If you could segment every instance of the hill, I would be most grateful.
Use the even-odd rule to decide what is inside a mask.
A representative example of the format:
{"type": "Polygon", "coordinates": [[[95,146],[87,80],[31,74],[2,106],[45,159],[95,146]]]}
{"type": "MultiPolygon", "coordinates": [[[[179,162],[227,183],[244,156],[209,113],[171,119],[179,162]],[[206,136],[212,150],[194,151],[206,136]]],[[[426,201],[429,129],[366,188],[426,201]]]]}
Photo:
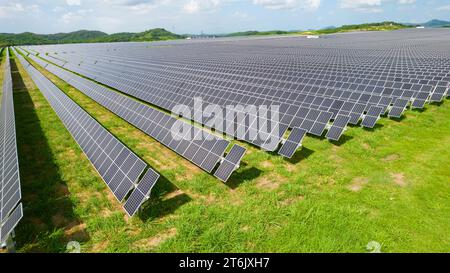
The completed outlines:
{"type": "Polygon", "coordinates": [[[299,34],[314,34],[312,35],[321,34],[328,34],[344,32],[359,31],[382,31],[402,29],[412,27],[405,24],[398,23],[389,21],[385,21],[387,22],[373,23],[360,24],[352,25],[343,25],[339,27],[333,28],[324,28],[326,29],[307,31],[299,32],[299,34]]]}
{"type": "Polygon", "coordinates": [[[372,31],[389,30],[393,30],[411,27],[413,27],[406,24],[402,24],[388,21],[389,22],[372,23],[364,24],[348,25],[344,25],[340,27],[331,26],[318,30],[296,31],[283,31],[279,30],[265,31],[253,31],[239,32],[231,33],[223,35],[217,35],[223,37],[248,36],[278,35],[291,34],[314,34],[312,35],[321,34],[328,34],[341,32],[360,31],[372,31]]]}
{"type": "Polygon", "coordinates": [[[46,34],[38,34],[27,32],[18,34],[0,33],[0,46],[11,45],[25,45],[48,44],[80,43],[103,42],[116,42],[139,41],[152,41],[176,39],[183,38],[182,36],[172,33],[162,28],[156,28],[138,33],[123,33],[109,34],[99,31],[82,30],[68,33],[46,34]]]}
{"type": "Polygon", "coordinates": [[[437,28],[444,27],[450,27],[450,21],[446,21],[435,19],[434,19],[422,24],[425,27],[437,28]]]}

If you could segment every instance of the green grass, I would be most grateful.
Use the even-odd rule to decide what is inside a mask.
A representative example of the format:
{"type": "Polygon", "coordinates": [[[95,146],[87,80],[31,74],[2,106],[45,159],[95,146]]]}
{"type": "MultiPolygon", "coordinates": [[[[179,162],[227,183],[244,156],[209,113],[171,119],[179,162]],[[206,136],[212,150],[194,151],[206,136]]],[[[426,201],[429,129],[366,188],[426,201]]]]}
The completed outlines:
{"type": "Polygon", "coordinates": [[[424,111],[407,111],[401,122],[384,118],[373,131],[351,126],[341,142],[334,145],[322,138],[306,137],[303,149],[298,151],[292,160],[286,160],[272,153],[267,153],[245,144],[248,150],[241,167],[225,185],[115,116],[67,84],[45,72],[59,87],[162,175],[140,215],[129,220],[48,104],[19,64],[20,74],[14,72],[14,96],[25,216],[16,231],[19,252],[40,251],[62,252],[69,240],[80,240],[84,252],[366,252],[367,242],[376,241],[382,245],[381,252],[448,252],[450,244],[450,171],[448,164],[450,157],[450,105],[448,101],[439,106],[429,104],[424,111]]]}

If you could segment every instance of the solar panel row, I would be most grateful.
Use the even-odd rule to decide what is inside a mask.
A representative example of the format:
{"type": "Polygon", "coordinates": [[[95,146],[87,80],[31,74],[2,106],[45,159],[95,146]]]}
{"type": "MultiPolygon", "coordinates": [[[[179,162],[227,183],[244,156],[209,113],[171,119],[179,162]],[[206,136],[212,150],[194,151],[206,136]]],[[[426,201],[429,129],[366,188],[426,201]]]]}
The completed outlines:
{"type": "MultiPolygon", "coordinates": [[[[279,111],[282,113],[281,122],[271,127],[270,136],[265,138],[265,140],[255,139],[250,139],[250,128],[251,122],[247,123],[245,129],[245,136],[241,139],[261,147],[266,150],[273,151],[278,147],[278,144],[281,140],[284,133],[290,125],[292,121],[293,115],[299,111],[298,107],[292,107],[285,105],[280,106],[280,110],[287,109],[287,111],[279,111]]],[[[298,122],[299,120],[311,123],[317,127],[309,128],[311,129],[315,129],[310,132],[317,135],[322,133],[326,125],[325,123],[321,123],[315,120],[309,120],[310,116],[306,116],[306,112],[304,116],[298,115],[298,122]],[[318,128],[323,128],[321,129],[317,129],[318,128]]],[[[252,120],[256,120],[256,117],[251,117],[253,116],[247,114],[246,118],[243,119],[247,121],[252,120]]],[[[117,86],[113,83],[109,82],[103,82],[111,86],[124,90],[117,86]]],[[[78,71],[77,68],[73,68],[72,70],[79,73],[83,73],[82,71],[78,71]]],[[[323,113],[327,115],[326,116],[330,117],[333,115],[330,113],[323,113]]],[[[99,81],[99,77],[92,76],[95,80],[99,81]]],[[[144,98],[139,96],[139,95],[133,94],[142,99],[144,98]]],[[[224,123],[228,122],[226,119],[224,123]]],[[[314,112],[318,112],[315,109],[314,112]]],[[[68,65],[65,66],[67,69],[68,65]]]]}
{"type": "MultiPolygon", "coordinates": [[[[159,96],[160,99],[150,96],[148,92],[143,92],[141,85],[145,83],[145,79],[134,78],[134,82],[131,82],[123,77],[124,71],[113,74],[104,72],[99,75],[97,74],[90,73],[89,70],[81,69],[80,66],[67,63],[64,67],[115,88],[121,91],[152,103],[167,110],[171,110],[172,107],[178,104],[191,105],[193,104],[193,98],[198,97],[205,93],[205,90],[189,90],[193,92],[187,95],[183,95],[183,90],[186,91],[186,88],[190,88],[189,86],[179,82],[172,86],[172,90],[179,83],[179,88],[176,92],[176,97],[172,94],[170,98],[166,99],[159,96]]],[[[271,138],[269,139],[276,139],[279,141],[270,141],[270,143],[259,140],[254,140],[249,137],[250,124],[245,124],[246,130],[245,138],[241,138],[246,141],[270,151],[275,150],[285,131],[289,126],[294,116],[298,111],[298,107],[291,107],[287,103],[280,106],[281,111],[280,124],[272,127],[277,129],[270,132],[271,138]]],[[[236,94],[235,101],[241,99],[242,103],[236,103],[233,105],[248,105],[250,101],[243,102],[243,100],[246,100],[251,97],[236,94]]],[[[257,105],[272,105],[271,101],[265,100],[257,105]]],[[[254,120],[254,117],[246,113],[247,118],[243,120],[254,120]]],[[[204,124],[206,123],[206,119],[200,121],[204,124]]],[[[226,105],[223,103],[220,105],[224,108],[226,105]]],[[[126,73],[131,75],[130,70],[126,73]]],[[[147,87],[157,85],[149,85],[148,83],[147,87]]],[[[171,92],[169,88],[167,92],[171,92]]],[[[305,119],[306,117],[300,117],[305,119]]],[[[216,130],[221,128],[215,128],[216,130]]],[[[223,132],[223,130],[217,130],[223,132]]]]}
{"type": "Polygon", "coordinates": [[[4,72],[2,88],[0,112],[0,245],[3,245],[8,238],[10,234],[23,216],[22,204],[20,203],[21,195],[20,179],[16,138],[15,120],[14,109],[11,71],[9,57],[9,50],[6,48],[4,67],[3,65],[4,72]]]}
{"type": "MultiPolygon", "coordinates": [[[[394,95],[398,93],[404,93],[405,96],[412,96],[415,94],[410,90],[412,90],[421,94],[428,94],[431,87],[429,86],[424,89],[426,90],[421,90],[419,85],[416,84],[414,85],[410,83],[404,83],[393,82],[398,78],[393,78],[383,87],[388,87],[391,89],[386,89],[386,95],[390,95],[394,91],[394,95]],[[405,90],[398,89],[404,87],[405,90]]],[[[369,86],[368,90],[374,92],[377,94],[381,92],[381,88],[380,81],[364,79],[365,80],[356,78],[356,83],[360,85],[356,86],[354,82],[350,88],[357,88],[356,90],[363,92],[368,92],[360,86],[369,86]]],[[[339,77],[333,76],[334,79],[338,79],[340,81],[333,81],[337,86],[331,86],[335,89],[339,89],[342,85],[344,87],[348,87],[349,83],[341,82],[346,79],[339,77]]],[[[324,83],[321,82],[324,77],[323,72],[324,71],[320,71],[320,80],[319,84],[323,86],[329,86],[328,81],[323,80],[324,83]]],[[[315,79],[311,79],[311,75],[309,75],[308,80],[311,84],[317,84],[315,79]]],[[[428,80],[421,80],[420,83],[423,84],[428,83],[428,80]]],[[[94,62],[97,64],[97,61],[94,62]]],[[[357,71],[358,73],[361,71],[357,71]]]]}
{"type": "MultiPolygon", "coordinates": [[[[387,114],[391,117],[400,117],[407,108],[421,108],[429,101],[441,101],[448,92],[450,77],[450,57],[448,53],[448,30],[403,30],[393,32],[364,34],[330,35],[322,39],[308,39],[297,37],[274,39],[221,39],[205,42],[163,42],[154,47],[144,43],[131,43],[88,45],[61,45],[29,47],[45,58],[57,58],[60,65],[131,95],[168,110],[178,104],[192,105],[193,98],[200,96],[207,104],[230,105],[280,105],[280,118],[278,134],[272,133],[272,137],[280,139],[288,128],[301,128],[314,135],[321,136],[328,128],[327,139],[338,141],[346,127],[341,124],[349,117],[348,124],[357,124],[360,119],[363,127],[373,128],[381,115],[387,114]],[[339,124],[334,124],[340,116],[339,124]]],[[[277,149],[279,142],[266,143],[245,138],[242,139],[270,151],[277,149]]]]}
{"type": "MultiPolygon", "coordinates": [[[[141,175],[147,167],[147,164],[143,161],[103,127],[85,111],[72,100],[36,69],[32,66],[20,55],[16,53],[20,61],[26,68],[26,70],[72,136],[75,140],[114,195],[119,202],[124,201],[129,192],[135,187],[141,175]]],[[[154,176],[155,183],[159,176],[154,176]]],[[[149,171],[154,172],[150,168],[149,171]]]]}
{"type": "Polygon", "coordinates": [[[196,127],[188,123],[143,104],[133,99],[116,92],[47,62],[32,55],[29,55],[32,59],[51,72],[67,82],[95,101],[152,137],[206,171],[210,173],[221,159],[230,142],[196,127]],[[181,122],[180,126],[190,133],[189,137],[186,133],[174,131],[174,126],[181,122]],[[195,138],[198,134],[203,134],[202,138],[195,138]]]}

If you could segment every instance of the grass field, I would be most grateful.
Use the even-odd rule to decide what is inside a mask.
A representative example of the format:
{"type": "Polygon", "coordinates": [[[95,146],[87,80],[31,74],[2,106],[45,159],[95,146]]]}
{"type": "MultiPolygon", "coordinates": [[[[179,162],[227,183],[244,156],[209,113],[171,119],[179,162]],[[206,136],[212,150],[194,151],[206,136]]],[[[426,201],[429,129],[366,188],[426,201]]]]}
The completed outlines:
{"type": "Polygon", "coordinates": [[[382,252],[448,252],[450,248],[450,169],[448,165],[450,157],[450,105],[448,101],[439,106],[429,104],[424,111],[407,111],[402,121],[383,118],[373,131],[351,126],[340,143],[333,144],[322,138],[307,137],[301,150],[290,160],[244,145],[249,149],[239,170],[235,172],[228,184],[223,184],[103,108],[70,86],[41,69],[52,81],[162,175],[140,215],[131,219],[126,216],[105,185],[18,61],[12,58],[16,120],[24,208],[24,217],[16,231],[17,250],[21,252],[64,252],[67,241],[76,240],[82,243],[82,252],[367,252],[366,245],[371,241],[380,242],[382,252]]]}

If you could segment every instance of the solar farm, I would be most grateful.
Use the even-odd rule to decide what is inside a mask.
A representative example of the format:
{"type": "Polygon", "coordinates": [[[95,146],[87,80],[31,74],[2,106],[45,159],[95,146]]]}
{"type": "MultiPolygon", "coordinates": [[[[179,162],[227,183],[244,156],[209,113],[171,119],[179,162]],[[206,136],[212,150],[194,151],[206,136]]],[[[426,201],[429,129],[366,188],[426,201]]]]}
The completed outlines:
{"type": "Polygon", "coordinates": [[[204,40],[23,46],[4,48],[2,53],[1,154],[1,242],[3,246],[14,244],[20,252],[64,252],[68,242],[77,241],[85,252],[365,252],[367,243],[378,241],[386,252],[431,251],[448,251],[450,229],[449,184],[450,106],[446,101],[450,93],[450,29],[407,29],[397,31],[324,35],[317,39],[300,36],[248,38],[244,37],[204,40]],[[241,108],[218,122],[211,122],[213,115],[235,105],[278,108],[262,118],[241,108]],[[267,124],[265,138],[252,138],[252,124],[267,124]],[[171,114],[179,104],[192,108],[192,115],[171,114]],[[188,131],[172,133],[175,124],[179,124],[188,131]],[[240,130],[240,137],[228,133],[240,130]],[[195,106],[199,97],[202,101],[201,107],[195,106]]]}

